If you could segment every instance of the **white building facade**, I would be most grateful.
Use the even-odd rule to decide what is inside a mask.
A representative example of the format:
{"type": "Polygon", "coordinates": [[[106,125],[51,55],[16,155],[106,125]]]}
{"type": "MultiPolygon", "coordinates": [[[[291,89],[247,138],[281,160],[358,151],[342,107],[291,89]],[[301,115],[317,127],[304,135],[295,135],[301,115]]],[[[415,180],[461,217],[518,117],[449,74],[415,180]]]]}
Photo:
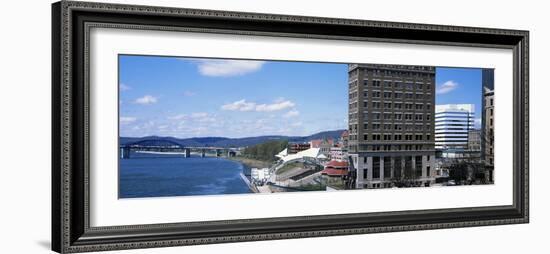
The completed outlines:
{"type": "Polygon", "coordinates": [[[330,148],[330,159],[335,160],[342,161],[347,160],[347,149],[343,148],[345,147],[338,146],[334,146],[330,148]]]}
{"type": "Polygon", "coordinates": [[[474,130],[474,126],[475,104],[445,104],[443,105],[436,105],[435,110],[435,146],[436,150],[467,150],[469,145],[468,140],[468,136],[470,131],[474,130]]]}

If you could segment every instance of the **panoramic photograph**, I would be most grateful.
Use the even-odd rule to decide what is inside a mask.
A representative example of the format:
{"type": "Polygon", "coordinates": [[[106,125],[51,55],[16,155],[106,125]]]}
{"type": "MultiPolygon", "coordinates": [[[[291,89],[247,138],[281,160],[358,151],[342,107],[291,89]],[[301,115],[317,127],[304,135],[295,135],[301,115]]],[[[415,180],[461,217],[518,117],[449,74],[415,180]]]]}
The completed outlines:
{"type": "Polygon", "coordinates": [[[462,186],[494,183],[494,69],[487,69],[362,63],[358,64],[202,58],[163,56],[119,55],[119,180],[119,198],[130,198],[321,191],[337,191],[341,190],[462,186]]]}

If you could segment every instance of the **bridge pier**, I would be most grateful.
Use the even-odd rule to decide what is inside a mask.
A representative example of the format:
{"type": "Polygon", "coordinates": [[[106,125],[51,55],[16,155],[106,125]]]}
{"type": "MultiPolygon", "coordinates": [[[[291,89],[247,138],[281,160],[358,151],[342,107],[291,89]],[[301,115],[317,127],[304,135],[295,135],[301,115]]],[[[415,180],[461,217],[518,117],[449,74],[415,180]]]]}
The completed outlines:
{"type": "Polygon", "coordinates": [[[201,157],[206,157],[206,150],[205,149],[201,149],[201,157]]]}
{"type": "Polygon", "coordinates": [[[184,149],[184,156],[185,158],[189,158],[191,156],[190,151],[191,153],[191,149],[184,149]]]}
{"type": "Polygon", "coordinates": [[[123,159],[129,159],[130,157],[130,149],[127,147],[121,147],[120,150],[120,158],[123,159]]]}
{"type": "Polygon", "coordinates": [[[220,149],[216,149],[216,157],[218,157],[222,156],[222,150],[220,149]]]}

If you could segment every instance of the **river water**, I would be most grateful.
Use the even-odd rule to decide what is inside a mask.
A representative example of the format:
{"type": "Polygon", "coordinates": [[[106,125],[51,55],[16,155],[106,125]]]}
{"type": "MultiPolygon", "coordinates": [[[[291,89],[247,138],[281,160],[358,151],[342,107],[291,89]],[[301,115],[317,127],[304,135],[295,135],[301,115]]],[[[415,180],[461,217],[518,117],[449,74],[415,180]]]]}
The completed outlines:
{"type": "Polygon", "coordinates": [[[247,185],[241,177],[241,172],[246,171],[245,166],[238,162],[221,158],[211,157],[195,157],[185,158],[180,155],[164,155],[154,154],[132,153],[130,159],[119,159],[119,198],[154,197],[179,196],[233,194],[249,193],[251,192],[247,185]]]}

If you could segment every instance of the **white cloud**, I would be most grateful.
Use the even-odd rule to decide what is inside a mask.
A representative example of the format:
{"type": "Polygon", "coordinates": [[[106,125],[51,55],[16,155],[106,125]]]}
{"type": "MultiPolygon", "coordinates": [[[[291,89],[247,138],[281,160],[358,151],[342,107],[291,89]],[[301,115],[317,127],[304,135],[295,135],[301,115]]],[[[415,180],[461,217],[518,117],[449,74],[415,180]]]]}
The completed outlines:
{"type": "Polygon", "coordinates": [[[174,120],[182,124],[187,122],[183,120],[185,120],[195,122],[195,123],[216,122],[216,120],[215,116],[208,114],[210,113],[204,112],[195,112],[188,115],[186,114],[181,114],[167,117],[168,120],[174,120]]]}
{"type": "Polygon", "coordinates": [[[119,119],[120,124],[126,124],[131,123],[136,121],[138,119],[135,117],[122,117],[122,115],[119,119]]]}
{"type": "Polygon", "coordinates": [[[196,112],[191,114],[191,118],[203,118],[208,116],[208,113],[204,112],[196,112]]]}
{"type": "Polygon", "coordinates": [[[231,103],[220,106],[222,110],[237,111],[249,111],[266,112],[277,111],[286,109],[294,107],[296,105],[292,102],[287,100],[278,100],[271,104],[257,104],[254,102],[248,102],[244,99],[231,103]]]}
{"type": "Polygon", "coordinates": [[[119,89],[121,90],[119,91],[127,91],[131,89],[131,87],[123,83],[120,83],[119,89]]]}
{"type": "Polygon", "coordinates": [[[294,109],[284,114],[283,117],[288,118],[295,117],[300,115],[300,112],[294,109]]]}
{"type": "Polygon", "coordinates": [[[146,95],[142,97],[135,100],[135,103],[144,105],[153,104],[157,102],[159,100],[155,97],[150,95],[146,95]]]}
{"type": "Polygon", "coordinates": [[[187,116],[186,114],[178,114],[180,115],[169,116],[168,119],[171,120],[182,120],[188,117],[187,116]]]}
{"type": "Polygon", "coordinates": [[[255,110],[255,108],[256,104],[252,102],[246,102],[245,98],[241,100],[235,102],[223,105],[222,105],[221,109],[223,110],[236,111],[251,111],[255,110]]]}
{"type": "Polygon", "coordinates": [[[191,91],[185,91],[184,90],[183,95],[187,97],[194,96],[196,95],[196,93],[191,91]]]}
{"type": "Polygon", "coordinates": [[[260,70],[264,63],[266,62],[262,61],[238,60],[198,60],[198,67],[200,74],[205,76],[220,77],[238,76],[253,72],[260,70]]]}
{"type": "Polygon", "coordinates": [[[210,113],[204,112],[194,112],[189,115],[189,118],[193,121],[200,123],[212,122],[216,122],[216,120],[215,116],[208,114],[210,113]]]}
{"type": "Polygon", "coordinates": [[[272,111],[276,111],[294,107],[296,105],[292,102],[287,100],[286,101],[274,102],[276,103],[268,104],[261,104],[256,106],[256,111],[261,111],[265,112],[265,111],[269,112],[272,111]]]}
{"type": "Polygon", "coordinates": [[[450,80],[442,84],[437,87],[436,92],[438,94],[445,94],[454,90],[457,88],[458,88],[459,84],[454,81],[450,80]]]}
{"type": "Polygon", "coordinates": [[[475,118],[474,121],[474,125],[476,128],[480,128],[482,123],[482,119],[480,118],[475,118]]]}

